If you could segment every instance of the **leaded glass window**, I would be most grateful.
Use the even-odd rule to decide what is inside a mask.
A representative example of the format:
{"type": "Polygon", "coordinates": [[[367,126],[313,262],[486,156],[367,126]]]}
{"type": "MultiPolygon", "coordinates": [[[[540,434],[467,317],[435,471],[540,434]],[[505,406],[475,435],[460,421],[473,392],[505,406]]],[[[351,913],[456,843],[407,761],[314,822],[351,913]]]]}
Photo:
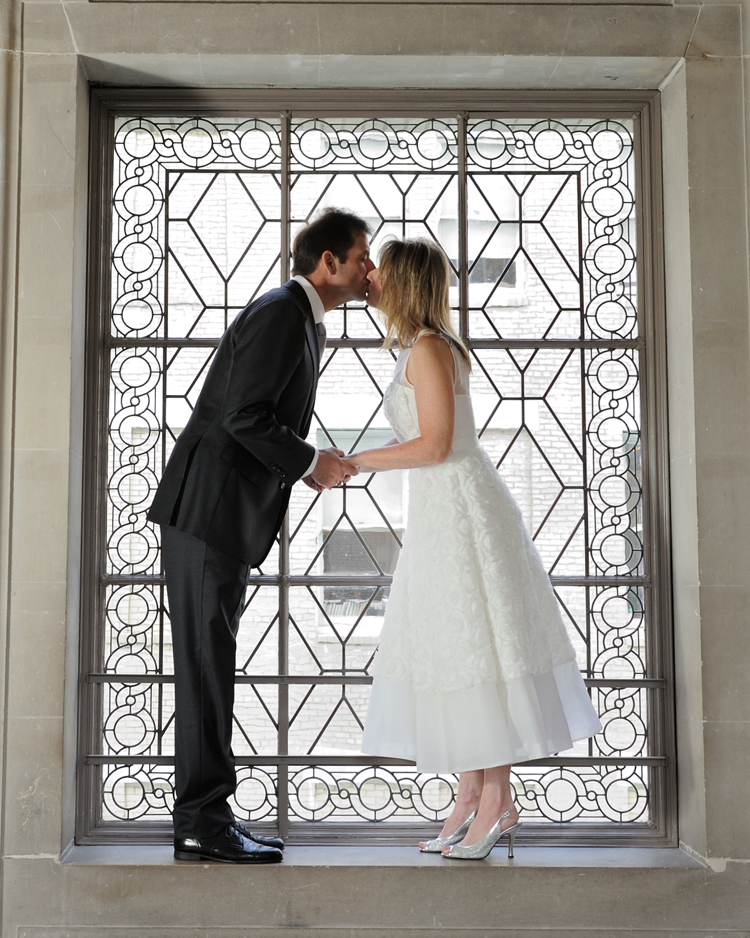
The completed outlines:
{"type": "MultiPolygon", "coordinates": [[[[659,317],[648,128],[652,101],[549,102],[546,112],[502,105],[466,111],[420,94],[408,109],[401,94],[389,116],[387,98],[368,116],[366,100],[280,108],[255,94],[241,107],[162,110],[144,98],[126,105],[110,92],[100,103],[100,164],[94,179],[90,332],[88,494],[79,817],[80,838],[166,838],[173,791],[173,692],[169,612],[159,553],[159,533],[144,518],[166,460],[192,409],[218,340],[231,319],[254,297],[288,279],[290,239],[315,212],[328,205],[350,208],[371,222],[374,251],[391,235],[425,235],[441,242],[452,264],[451,301],[455,322],[473,356],[472,393],[480,437],[516,498],[553,581],[565,620],[604,731],[563,754],[515,767],[512,780],[530,839],[631,839],[668,836],[672,773],[668,595],[660,429],[659,317]]],[[[420,774],[408,763],[365,756],[359,751],[373,658],[405,524],[409,474],[392,472],[358,477],[342,489],[316,495],[304,486],[295,486],[287,519],[268,559],[250,575],[238,647],[234,745],[239,782],[234,812],[257,827],[276,827],[294,839],[410,840],[449,813],[457,779],[420,774]]],[[[353,304],[326,314],[328,337],[310,442],[353,450],[390,437],[381,404],[395,355],[381,349],[384,327],[376,310],[353,304]]]]}

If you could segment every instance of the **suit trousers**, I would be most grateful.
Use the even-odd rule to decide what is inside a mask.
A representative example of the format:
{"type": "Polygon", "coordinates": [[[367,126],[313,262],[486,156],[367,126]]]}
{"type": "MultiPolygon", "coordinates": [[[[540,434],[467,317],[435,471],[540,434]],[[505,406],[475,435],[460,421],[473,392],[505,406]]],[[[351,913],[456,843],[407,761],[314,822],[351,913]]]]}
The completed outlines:
{"type": "Polygon", "coordinates": [[[212,837],[234,820],[228,799],[236,790],[236,775],[231,744],[237,631],[244,603],[248,565],[169,525],[162,525],[162,548],[172,629],[175,679],[175,781],[176,797],[173,815],[175,837],[212,837]]]}

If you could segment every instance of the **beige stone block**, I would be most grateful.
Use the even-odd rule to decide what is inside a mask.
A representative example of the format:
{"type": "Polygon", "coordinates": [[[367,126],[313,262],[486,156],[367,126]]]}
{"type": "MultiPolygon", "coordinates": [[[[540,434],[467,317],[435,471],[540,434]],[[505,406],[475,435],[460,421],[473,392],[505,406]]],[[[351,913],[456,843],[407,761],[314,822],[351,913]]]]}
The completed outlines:
{"type": "Polygon", "coordinates": [[[6,855],[58,855],[60,851],[61,808],[61,769],[63,721],[58,717],[13,717],[8,720],[6,740],[7,769],[4,797],[5,838],[4,847],[6,855]]]}
{"type": "MultiPolygon", "coordinates": [[[[143,875],[143,870],[114,866],[76,871],[76,881],[71,891],[75,896],[75,918],[68,914],[69,923],[81,924],[91,928],[99,926],[126,926],[136,932],[141,927],[163,925],[180,931],[201,922],[206,897],[204,890],[212,887],[204,867],[199,867],[193,874],[178,865],[149,871],[149,875],[143,875]]],[[[232,887],[236,890],[237,904],[243,905],[241,897],[250,885],[230,873],[228,881],[214,880],[213,885],[226,897],[232,887]]],[[[234,868],[222,865],[223,869],[234,872],[234,868]]],[[[256,893],[259,907],[263,905],[256,893]]]]}
{"type": "Polygon", "coordinates": [[[739,4],[715,6],[701,4],[696,23],[687,52],[689,58],[708,56],[740,56],[742,52],[742,10],[739,4]]]}
{"type": "Polygon", "coordinates": [[[700,534],[700,566],[701,584],[705,586],[750,586],[750,550],[747,533],[750,528],[750,503],[747,497],[747,483],[750,476],[750,457],[744,455],[723,454],[698,456],[698,522],[700,534]]]}
{"type": "Polygon", "coordinates": [[[744,186],[744,145],[742,60],[738,58],[707,58],[686,60],[686,80],[688,119],[688,146],[690,187],[737,188],[744,186]]]}
{"type": "Polygon", "coordinates": [[[181,8],[169,3],[110,3],[106,4],[72,4],[66,7],[79,53],[101,53],[253,54],[276,53],[317,54],[322,51],[316,6],[308,4],[286,7],[273,4],[244,4],[191,3],[184,16],[178,13],[181,8]]]}
{"type": "Polygon", "coordinates": [[[65,12],[61,3],[34,2],[26,6],[24,18],[24,52],[29,53],[74,53],[75,49],[65,12]]]}
{"type": "Polygon", "coordinates": [[[100,53],[81,57],[89,81],[148,86],[180,84],[187,87],[308,88],[452,88],[459,89],[602,88],[655,88],[670,72],[676,63],[674,58],[646,57],[578,57],[502,55],[366,55],[234,54],[166,56],[154,53],[100,53]]]}
{"type": "Polygon", "coordinates": [[[715,857],[731,857],[739,859],[750,859],[750,812],[747,807],[750,802],[750,723],[737,721],[707,723],[705,729],[707,829],[708,855],[715,857]]]}
{"type": "Polygon", "coordinates": [[[677,726],[678,770],[678,811],[679,841],[682,846],[705,858],[707,851],[706,818],[706,800],[704,766],[703,721],[688,719],[678,715],[677,726]]]}
{"type": "MultiPolygon", "coordinates": [[[[22,143],[22,186],[71,187],[74,181],[76,158],[86,159],[86,151],[79,153],[76,146],[76,102],[77,64],[74,56],[46,55],[26,57],[24,69],[22,143]]],[[[60,192],[56,199],[64,199],[64,193],[60,192]]],[[[47,205],[54,212],[56,205],[47,205]]]]}
{"type": "Polygon", "coordinates": [[[696,12],[686,7],[652,7],[647,10],[639,6],[616,5],[594,9],[581,5],[571,5],[570,33],[565,37],[564,54],[569,56],[585,54],[592,54],[593,49],[598,48],[595,54],[612,56],[625,55],[648,55],[679,56],[683,55],[695,23],[696,12]]]}
{"type": "Polygon", "coordinates": [[[670,460],[670,493],[672,549],[672,574],[675,588],[685,586],[690,587],[697,586],[699,582],[699,536],[697,507],[696,458],[692,455],[670,460]]]}
{"type": "Polygon", "coordinates": [[[551,79],[545,84],[532,85],[518,83],[517,88],[542,87],[549,89],[642,89],[657,88],[672,71],[679,60],[675,57],[601,56],[575,56],[565,55],[556,59],[557,65],[551,79]]]}
{"type": "Polygon", "coordinates": [[[21,195],[21,231],[19,240],[18,285],[19,373],[19,398],[41,412],[41,396],[49,397],[50,413],[30,415],[42,425],[55,418],[69,424],[68,416],[62,416],[59,407],[70,395],[70,361],[72,308],[76,286],[74,278],[81,267],[76,265],[74,191],[70,186],[24,186],[21,195]],[[49,374],[42,371],[43,363],[50,366],[49,374]],[[34,344],[40,345],[38,357],[34,344]]]}
{"type": "MultiPolygon", "coordinates": [[[[20,315],[18,323],[18,337],[16,395],[16,445],[21,449],[65,449],[69,443],[70,429],[70,396],[71,374],[70,347],[70,320],[60,315],[40,316],[20,315]]],[[[41,300],[45,298],[50,310],[70,315],[70,296],[54,296],[66,284],[52,284],[46,276],[33,292],[40,302],[28,297],[24,307],[41,308],[41,300]]]]}
{"type": "Polygon", "coordinates": [[[750,721],[750,696],[747,691],[748,677],[750,673],[750,590],[746,587],[715,587],[701,586],[701,631],[702,641],[704,714],[707,721],[750,721]]]}
{"type": "Polygon", "coordinates": [[[28,852],[24,851],[20,856],[5,856],[5,862],[2,934],[12,934],[24,927],[48,928],[59,927],[65,920],[66,882],[74,878],[67,875],[65,867],[51,858],[28,858],[28,852]]]}
{"type": "Polygon", "coordinates": [[[2,61],[3,68],[7,68],[12,61],[12,57],[11,53],[16,50],[17,35],[17,31],[14,27],[12,18],[6,15],[0,15],[0,43],[2,44],[0,54],[0,61],[2,61]]]}
{"type": "Polygon", "coordinates": [[[686,7],[597,7],[501,5],[432,5],[403,3],[390,6],[386,17],[380,4],[228,4],[190,3],[188,15],[179,15],[174,3],[91,3],[66,5],[78,51],[84,55],[99,53],[154,53],[343,55],[454,55],[477,54],[508,55],[683,56],[696,20],[696,12],[686,7]]]}
{"type": "Polygon", "coordinates": [[[699,454],[722,453],[750,454],[750,336],[748,321],[744,317],[735,321],[695,321],[694,326],[694,384],[696,449],[699,454]]]}
{"type": "Polygon", "coordinates": [[[675,682],[679,712],[689,719],[703,720],[702,695],[702,662],[700,586],[694,585],[681,585],[674,588],[673,599],[674,616],[675,682]]]}
{"type": "Polygon", "coordinates": [[[677,328],[668,326],[668,388],[669,452],[672,459],[678,459],[695,455],[695,410],[693,390],[693,337],[692,322],[688,321],[677,328]]]}
{"type": "Polygon", "coordinates": [[[60,450],[18,450],[15,455],[15,467],[13,497],[13,574],[15,582],[65,581],[66,575],[68,511],[68,454],[60,450]]]}
{"type": "MultiPolygon", "coordinates": [[[[678,801],[680,840],[699,853],[705,856],[705,803],[703,725],[703,668],[702,657],[700,591],[698,585],[687,585],[675,583],[673,594],[674,626],[674,664],[676,709],[678,801]]],[[[679,551],[680,543],[675,540],[675,556],[679,551]]]]}
{"type": "Polygon", "coordinates": [[[161,938],[177,933],[198,938],[241,938],[251,932],[261,937],[290,933],[321,938],[335,938],[345,929],[352,938],[387,938],[388,934],[417,938],[429,928],[448,938],[464,938],[468,933],[507,938],[542,938],[551,934],[574,938],[584,934],[609,938],[635,928],[644,938],[696,936],[702,930],[738,938],[750,912],[750,872],[745,864],[729,864],[721,875],[702,868],[661,868],[640,858],[651,851],[630,851],[631,862],[614,863],[608,857],[616,851],[523,851],[536,857],[535,863],[523,863],[519,846],[516,863],[449,864],[438,857],[420,869],[407,862],[348,859],[346,848],[332,848],[330,861],[300,867],[299,851],[291,848],[288,861],[277,867],[238,869],[215,864],[170,866],[160,863],[119,865],[59,865],[47,859],[6,859],[7,881],[4,899],[5,933],[40,938],[58,933],[70,938],[139,936],[161,938]],[[148,923],[122,921],[132,913],[129,906],[121,911],[120,896],[134,894],[145,887],[147,907],[152,908],[152,893],[161,893],[148,923]],[[565,863],[555,859],[562,853],[579,857],[565,863]],[[195,918],[187,923],[185,910],[195,910],[195,918]]]}
{"type": "Polygon", "coordinates": [[[8,649],[9,658],[7,711],[10,717],[61,717],[63,712],[64,670],[67,585],[63,582],[42,582],[20,582],[13,587],[10,602],[10,635],[8,649]]]}
{"type": "MultiPolygon", "coordinates": [[[[667,11],[661,8],[614,8],[545,6],[536,8],[513,5],[486,5],[464,6],[449,4],[442,8],[442,16],[437,16],[432,8],[403,4],[394,17],[389,17],[386,28],[374,7],[372,16],[378,19],[379,28],[374,36],[368,34],[367,41],[393,49],[392,42],[397,42],[401,52],[416,54],[501,54],[508,55],[615,56],[619,55],[660,56],[682,55],[696,16],[685,8],[667,11]]],[[[336,6],[321,7],[321,25],[330,25],[329,33],[334,36],[334,23],[341,22],[335,51],[345,52],[365,51],[363,47],[354,48],[355,37],[365,38],[359,22],[363,8],[350,7],[348,17],[342,17],[336,6]]]]}
{"type": "Polygon", "coordinates": [[[745,188],[690,188],[690,217],[692,292],[692,310],[694,320],[731,320],[738,322],[746,318],[747,302],[747,261],[745,207],[745,188]]]}
{"type": "Polygon", "coordinates": [[[27,84],[29,93],[35,92],[34,85],[39,84],[63,84],[71,82],[75,85],[77,68],[75,56],[64,54],[57,54],[51,53],[46,55],[29,56],[24,65],[24,81],[25,91],[27,84]]]}

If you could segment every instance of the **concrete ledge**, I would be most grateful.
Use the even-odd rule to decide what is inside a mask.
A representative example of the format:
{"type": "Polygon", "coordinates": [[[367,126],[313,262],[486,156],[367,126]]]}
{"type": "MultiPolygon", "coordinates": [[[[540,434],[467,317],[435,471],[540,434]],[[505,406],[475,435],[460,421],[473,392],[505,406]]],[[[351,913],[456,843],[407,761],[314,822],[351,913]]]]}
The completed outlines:
{"type": "Polygon", "coordinates": [[[750,938],[750,932],[743,929],[711,928],[652,929],[632,928],[530,928],[498,925],[492,928],[436,928],[430,924],[419,928],[309,928],[296,926],[275,928],[267,928],[262,925],[245,925],[238,927],[201,928],[187,932],[182,926],[146,926],[136,929],[119,927],[115,925],[77,928],[62,928],[52,925],[39,928],[19,928],[17,938],[124,938],[181,938],[188,935],[192,938],[251,938],[274,938],[286,934],[294,934],[296,938],[423,938],[427,935],[436,935],[440,938],[617,938],[621,935],[638,938],[750,938]]]}
{"type": "Polygon", "coordinates": [[[705,867],[678,848],[561,848],[519,847],[514,862],[497,850],[491,860],[476,862],[447,861],[438,856],[423,856],[410,847],[289,847],[287,861],[279,865],[240,867],[215,863],[174,863],[168,845],[74,848],[63,863],[52,857],[5,857],[5,917],[14,925],[2,932],[15,938],[241,938],[277,938],[288,935],[313,938],[416,938],[430,932],[441,938],[537,938],[606,938],[635,933],[641,938],[750,938],[750,863],[728,861],[723,869],[705,867]]]}
{"type": "Polygon", "coordinates": [[[428,934],[445,938],[616,938],[628,936],[638,938],[750,938],[750,932],[743,930],[716,928],[681,929],[677,931],[672,929],[592,928],[567,928],[505,927],[501,925],[489,928],[445,928],[430,926],[391,929],[373,928],[312,928],[293,926],[270,928],[264,926],[248,925],[239,927],[200,928],[186,932],[182,926],[141,927],[134,929],[112,926],[65,928],[55,926],[19,929],[17,938],[137,938],[181,938],[188,935],[193,938],[274,938],[286,934],[294,934],[295,938],[425,938],[428,934]]]}
{"type": "MultiPolygon", "coordinates": [[[[284,867],[405,867],[455,869],[485,868],[489,866],[513,868],[602,868],[661,869],[665,868],[704,869],[705,865],[680,848],[582,848],[516,847],[516,859],[508,860],[504,847],[497,847],[486,860],[474,862],[447,860],[439,855],[422,853],[413,847],[343,846],[292,846],[285,850],[284,867]]],[[[119,845],[115,846],[75,846],[64,857],[63,864],[110,866],[168,866],[190,868],[200,865],[174,860],[172,848],[166,845],[119,845]]],[[[210,862],[204,866],[216,866],[210,862]]]]}

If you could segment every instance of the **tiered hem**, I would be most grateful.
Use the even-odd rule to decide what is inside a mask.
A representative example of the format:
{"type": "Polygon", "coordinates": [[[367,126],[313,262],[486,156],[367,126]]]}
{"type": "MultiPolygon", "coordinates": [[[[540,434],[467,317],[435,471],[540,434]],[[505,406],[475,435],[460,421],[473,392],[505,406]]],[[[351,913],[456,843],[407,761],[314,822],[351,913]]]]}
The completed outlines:
{"type": "Polygon", "coordinates": [[[441,693],[416,692],[410,684],[378,676],[374,678],[362,748],[364,753],[415,761],[420,772],[453,773],[516,763],[545,757],[569,749],[575,741],[595,735],[601,727],[575,661],[570,661],[540,675],[533,675],[441,693]]]}

